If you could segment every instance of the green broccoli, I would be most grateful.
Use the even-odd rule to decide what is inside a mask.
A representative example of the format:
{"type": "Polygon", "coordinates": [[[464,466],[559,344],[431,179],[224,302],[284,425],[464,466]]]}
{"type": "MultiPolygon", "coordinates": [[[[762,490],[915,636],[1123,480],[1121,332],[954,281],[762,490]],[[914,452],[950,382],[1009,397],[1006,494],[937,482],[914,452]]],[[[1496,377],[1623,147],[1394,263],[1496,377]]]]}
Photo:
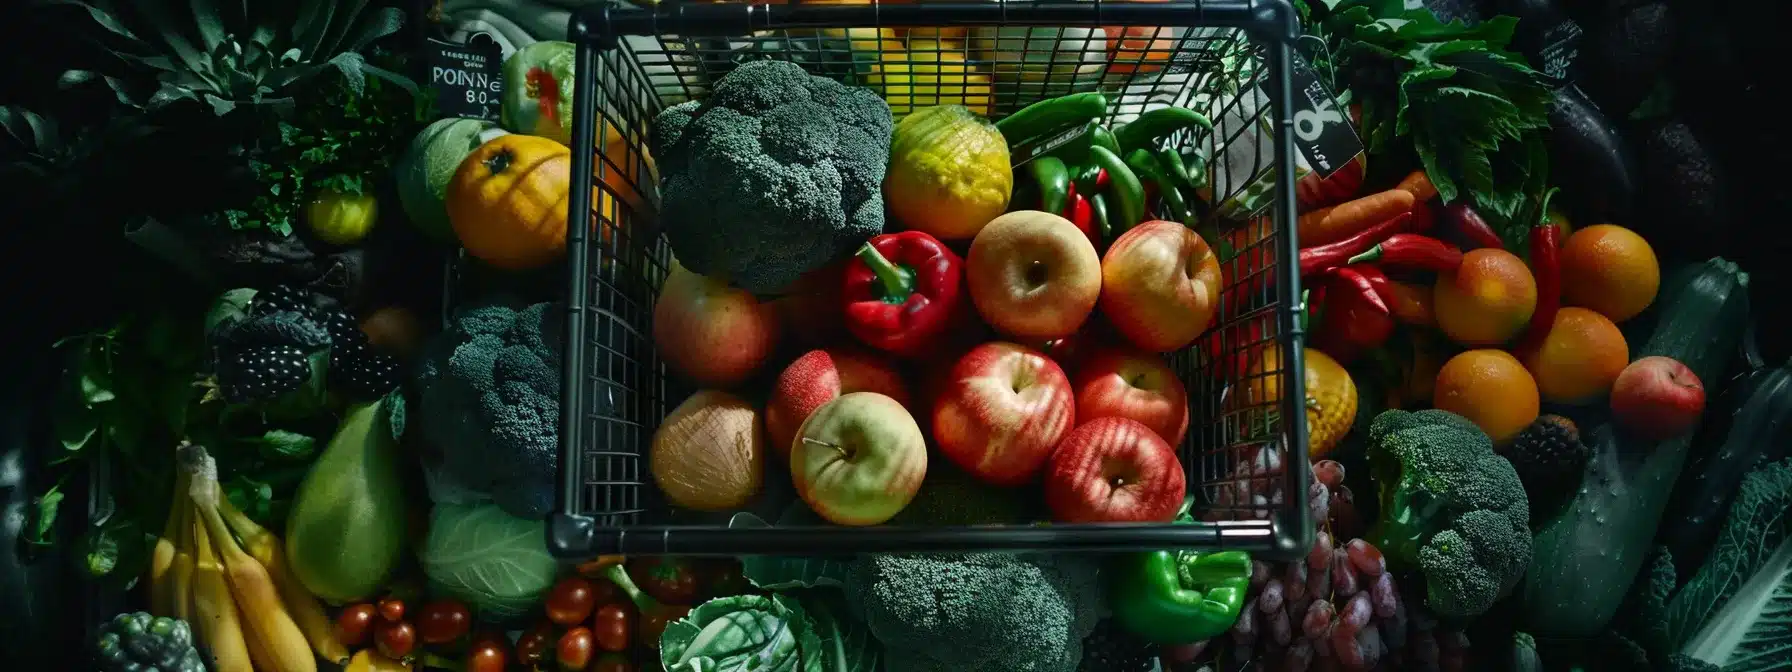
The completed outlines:
{"type": "Polygon", "coordinates": [[[96,671],[101,672],[203,672],[207,669],[204,660],[195,648],[193,634],[188,624],[182,620],[166,617],[154,617],[146,612],[120,613],[101,627],[96,642],[96,671]]]}
{"type": "Polygon", "coordinates": [[[1407,411],[1388,410],[1375,417],[1370,428],[1368,459],[1379,493],[1380,515],[1370,539],[1393,563],[1422,571],[1427,589],[1427,605],[1441,617],[1466,618],[1483,613],[1512,589],[1527,569],[1532,556],[1528,500],[1512,464],[1494,452],[1490,437],[1462,416],[1439,410],[1407,411]]]}
{"type": "Polygon", "coordinates": [[[682,103],[662,111],[654,121],[649,146],[661,172],[662,210],[659,220],[674,254],[685,267],[699,274],[721,276],[750,291],[771,292],[784,288],[805,272],[828,264],[882,231],[884,223],[881,183],[886,167],[893,124],[888,105],[872,91],[809,75],[796,64],[779,61],[757,61],[743,64],[717,82],[708,100],[682,103]]]}
{"type": "Polygon", "coordinates": [[[861,615],[874,637],[885,645],[885,668],[891,672],[1073,672],[1081,659],[1081,641],[1094,630],[1102,605],[1103,589],[1094,560],[1068,555],[973,554],[969,555],[866,555],[855,560],[844,585],[851,607],[861,615]]]}
{"type": "Polygon", "coordinates": [[[419,358],[419,421],[425,439],[442,453],[436,476],[469,491],[491,497],[503,511],[519,518],[543,518],[554,501],[558,438],[561,347],[563,312],[546,303],[523,306],[500,298],[466,307],[455,315],[449,328],[426,344],[419,358]]]}

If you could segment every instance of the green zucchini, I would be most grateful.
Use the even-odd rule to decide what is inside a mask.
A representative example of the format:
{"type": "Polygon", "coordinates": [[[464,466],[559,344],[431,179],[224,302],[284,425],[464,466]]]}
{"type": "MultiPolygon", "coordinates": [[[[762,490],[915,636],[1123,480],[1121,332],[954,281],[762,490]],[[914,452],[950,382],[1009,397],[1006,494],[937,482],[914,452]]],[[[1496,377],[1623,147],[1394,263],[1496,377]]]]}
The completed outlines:
{"type": "Polygon", "coordinates": [[[1792,362],[1782,366],[1757,368],[1730,381],[1709,407],[1708,421],[1696,437],[1687,465],[1680,476],[1657,538],[1667,547],[1681,576],[1689,577],[1702,566],[1730,509],[1730,504],[1744,477],[1756,468],[1784,458],[1792,444],[1792,362]]]}
{"type": "MultiPolygon", "coordinates": [[[[1535,537],[1533,562],[1518,592],[1516,608],[1521,628],[1539,637],[1590,637],[1604,631],[1621,604],[1651,548],[1672,487],[1686,461],[1691,435],[1660,442],[1646,442],[1620,434],[1607,418],[1588,419],[1585,436],[1592,452],[1579,492],[1560,515],[1544,524],[1535,537]]],[[[1715,394],[1721,375],[1735,354],[1749,318],[1748,277],[1733,262],[1716,258],[1674,274],[1665,282],[1657,300],[1658,322],[1646,342],[1632,353],[1634,357],[1667,356],[1685,363],[1715,394]]]]}

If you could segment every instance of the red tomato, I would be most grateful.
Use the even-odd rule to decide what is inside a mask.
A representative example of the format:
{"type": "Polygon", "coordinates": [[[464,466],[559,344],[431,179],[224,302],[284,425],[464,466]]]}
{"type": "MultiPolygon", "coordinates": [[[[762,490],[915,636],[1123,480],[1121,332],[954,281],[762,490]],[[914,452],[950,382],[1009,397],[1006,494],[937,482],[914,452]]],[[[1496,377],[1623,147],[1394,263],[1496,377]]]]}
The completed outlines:
{"type": "Polygon", "coordinates": [[[438,600],[424,605],[415,619],[422,639],[426,644],[437,645],[449,643],[459,639],[469,631],[471,620],[470,612],[463,604],[452,600],[438,600]]]}
{"type": "Polygon", "coordinates": [[[629,559],[626,564],[627,573],[645,593],[664,603],[684,605],[695,603],[698,594],[698,584],[689,562],[680,558],[651,556],[629,559]]]}
{"type": "Polygon", "coordinates": [[[596,605],[596,597],[592,582],[580,576],[569,576],[556,584],[548,594],[544,603],[548,618],[552,622],[563,627],[572,627],[587,619],[596,605]]]}
{"type": "Polygon", "coordinates": [[[583,627],[573,627],[563,634],[558,643],[556,660],[563,672],[582,672],[592,659],[595,651],[593,634],[590,629],[583,627]]]}
{"type": "Polygon", "coordinates": [[[635,672],[636,668],[633,663],[625,654],[615,653],[604,653],[593,663],[592,672],[635,672]]]}
{"type": "Polygon", "coordinates": [[[404,620],[395,622],[385,622],[376,626],[375,641],[379,653],[395,660],[404,659],[416,649],[417,633],[413,626],[404,620]]]}
{"type": "Polygon", "coordinates": [[[608,652],[626,652],[630,646],[635,617],[633,610],[622,604],[609,604],[598,608],[595,613],[593,621],[593,630],[598,647],[608,652]]]}
{"type": "Polygon", "coordinates": [[[516,662],[527,667],[537,667],[548,661],[550,649],[554,644],[554,632],[553,623],[544,620],[524,632],[518,639],[515,646],[516,662]]]}
{"type": "Polygon", "coordinates": [[[365,645],[372,633],[372,626],[376,618],[376,609],[374,605],[364,603],[349,606],[340,612],[336,620],[335,635],[340,643],[352,649],[359,648],[365,645]]]}
{"type": "Polygon", "coordinates": [[[381,617],[388,622],[395,622],[403,620],[405,615],[406,610],[405,603],[399,599],[389,597],[378,602],[378,610],[381,617]]]}
{"type": "Polygon", "coordinates": [[[498,635],[481,636],[469,649],[464,663],[466,672],[505,672],[510,656],[505,641],[498,635]]]}

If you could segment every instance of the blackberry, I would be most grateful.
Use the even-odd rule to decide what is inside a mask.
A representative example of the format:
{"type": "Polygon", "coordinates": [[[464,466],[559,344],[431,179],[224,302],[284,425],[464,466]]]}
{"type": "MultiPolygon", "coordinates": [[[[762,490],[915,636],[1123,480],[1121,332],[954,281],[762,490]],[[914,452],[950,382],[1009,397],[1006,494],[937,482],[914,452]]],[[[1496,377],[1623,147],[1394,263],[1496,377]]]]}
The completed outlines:
{"type": "Polygon", "coordinates": [[[1081,662],[1077,668],[1079,672],[1147,672],[1155,667],[1158,656],[1158,647],[1124,630],[1111,620],[1102,620],[1090,635],[1084,639],[1081,662]]]}
{"type": "Polygon", "coordinates": [[[355,400],[372,400],[386,395],[398,386],[400,378],[399,364],[395,357],[380,353],[367,352],[361,357],[345,361],[340,368],[332,368],[330,380],[345,394],[355,400]]]}
{"type": "Polygon", "coordinates": [[[1572,421],[1557,415],[1543,415],[1519,433],[1504,454],[1512,464],[1530,500],[1533,520],[1542,520],[1567,501],[1568,497],[1578,486],[1590,456],[1590,448],[1582,442],[1577,428],[1572,421]]]}
{"type": "Polygon", "coordinates": [[[220,352],[216,367],[219,390],[225,400],[234,403],[270,400],[300,388],[310,379],[311,371],[305,351],[296,346],[284,345],[233,348],[220,352]]]}
{"type": "Polygon", "coordinates": [[[349,362],[363,357],[368,353],[369,345],[368,339],[351,315],[341,311],[332,311],[323,314],[320,318],[331,338],[331,362],[332,370],[349,362]]]}
{"type": "Polygon", "coordinates": [[[256,292],[251,302],[250,313],[257,314],[283,312],[296,312],[308,315],[314,310],[309,292],[291,285],[277,285],[268,289],[256,292]]]}

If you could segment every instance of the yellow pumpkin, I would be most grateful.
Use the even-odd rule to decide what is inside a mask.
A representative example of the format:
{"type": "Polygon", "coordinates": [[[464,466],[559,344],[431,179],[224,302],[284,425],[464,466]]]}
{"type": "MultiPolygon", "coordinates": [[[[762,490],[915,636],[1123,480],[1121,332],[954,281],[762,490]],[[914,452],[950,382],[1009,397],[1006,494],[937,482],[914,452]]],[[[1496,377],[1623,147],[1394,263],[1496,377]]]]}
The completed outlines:
{"type": "MultiPolygon", "coordinates": [[[[569,185],[571,174],[570,149],[559,143],[543,137],[514,134],[498,137],[480,146],[461,162],[447,188],[446,207],[456,235],[469,254],[490,265],[507,270],[535,269],[559,259],[565,250],[569,185]]],[[[599,198],[594,188],[593,203],[599,198]]]]}

